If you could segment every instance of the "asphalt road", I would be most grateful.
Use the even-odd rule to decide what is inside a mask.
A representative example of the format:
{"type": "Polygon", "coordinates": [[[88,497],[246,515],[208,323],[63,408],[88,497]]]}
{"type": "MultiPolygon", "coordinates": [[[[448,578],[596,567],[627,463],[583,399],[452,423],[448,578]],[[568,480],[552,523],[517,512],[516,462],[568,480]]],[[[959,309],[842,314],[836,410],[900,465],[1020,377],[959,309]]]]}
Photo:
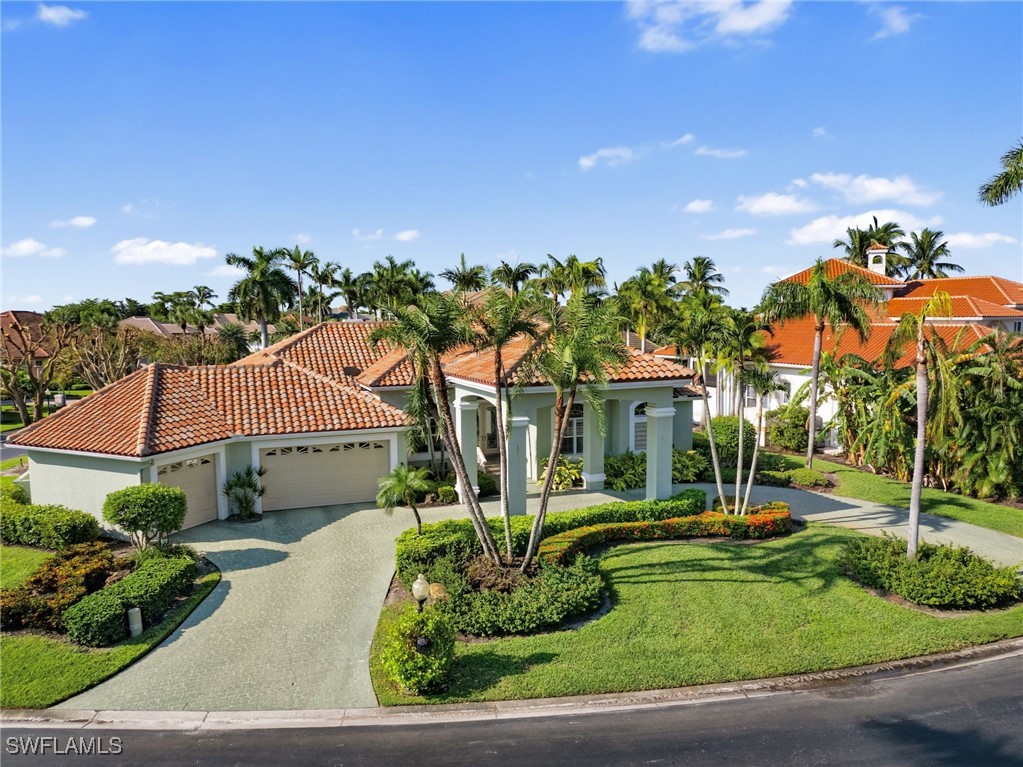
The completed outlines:
{"type": "Polygon", "coordinates": [[[24,728],[3,729],[3,765],[246,765],[373,765],[490,765],[592,767],[603,765],[831,765],[987,767],[1023,766],[1023,662],[1019,656],[949,670],[829,686],[815,691],[730,701],[571,716],[553,716],[428,724],[356,726],[342,728],[178,731],[24,728]],[[12,754],[12,738],[52,737],[65,751],[67,738],[102,738],[102,746],[111,751],[118,736],[121,754],[103,756],[60,755],[26,756],[12,754]]]}

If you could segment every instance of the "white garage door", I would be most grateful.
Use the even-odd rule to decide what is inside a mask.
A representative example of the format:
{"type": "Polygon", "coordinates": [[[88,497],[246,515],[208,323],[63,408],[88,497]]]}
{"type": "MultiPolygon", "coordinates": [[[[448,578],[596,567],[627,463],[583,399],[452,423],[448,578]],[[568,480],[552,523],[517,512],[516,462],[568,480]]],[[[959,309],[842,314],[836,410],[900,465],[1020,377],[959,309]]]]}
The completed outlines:
{"type": "Polygon", "coordinates": [[[215,520],[217,516],[217,486],[215,466],[215,457],[213,454],[157,467],[158,482],[164,485],[178,487],[185,491],[188,502],[188,510],[183,527],[184,529],[215,520]]]}
{"type": "Polygon", "coordinates": [[[260,464],[268,469],[263,481],[266,491],[263,500],[263,511],[301,508],[375,500],[379,478],[390,470],[390,451],[388,442],[359,442],[260,449],[260,464]]]}

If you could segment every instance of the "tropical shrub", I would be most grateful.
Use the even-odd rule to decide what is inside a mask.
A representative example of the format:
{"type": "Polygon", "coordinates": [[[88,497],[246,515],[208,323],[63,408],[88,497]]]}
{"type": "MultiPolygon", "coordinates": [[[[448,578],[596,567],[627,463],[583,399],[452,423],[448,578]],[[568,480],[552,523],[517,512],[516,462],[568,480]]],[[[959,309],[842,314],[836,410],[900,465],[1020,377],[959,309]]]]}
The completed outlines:
{"type": "Polygon", "coordinates": [[[768,439],[772,445],[798,453],[806,451],[808,443],[808,434],[807,425],[809,417],[809,408],[791,404],[767,413],[768,433],[768,439]]]}
{"type": "Polygon", "coordinates": [[[804,487],[831,487],[831,482],[824,473],[813,469],[798,468],[784,472],[792,484],[798,485],[804,487]]]}
{"type": "Polygon", "coordinates": [[[441,611],[433,608],[418,612],[416,607],[410,605],[402,614],[387,636],[381,656],[381,662],[386,673],[401,688],[413,694],[436,693],[446,688],[454,659],[455,631],[448,617],[441,611]]]}
{"type": "Polygon", "coordinates": [[[756,468],[758,473],[765,471],[772,471],[779,472],[787,470],[789,463],[785,456],[779,454],[761,450],[758,455],[757,465],[756,468]]]}
{"type": "MultiPolygon", "coordinates": [[[[712,419],[712,427],[719,457],[723,468],[731,466],[734,474],[734,466],[738,458],[739,435],[739,416],[717,416],[712,419]]],[[[756,437],[755,427],[747,419],[743,426],[743,440],[745,461],[748,464],[754,448],[756,437]]]]}
{"type": "Polygon", "coordinates": [[[113,492],[108,495],[103,505],[103,518],[109,523],[130,534],[132,544],[138,549],[144,549],[152,543],[164,544],[168,535],[181,529],[187,512],[187,499],[184,491],[179,488],[150,483],[146,483],[113,492]]]}
{"type": "Polygon", "coordinates": [[[916,558],[911,560],[906,559],[907,545],[905,540],[887,535],[879,537],[865,536],[849,543],[841,560],[854,579],[865,585],[890,591],[916,604],[948,609],[982,609],[1003,606],[1020,600],[1023,580],[1013,567],[998,568],[965,547],[959,548],[949,545],[920,544],[916,558]]]}
{"type": "Polygon", "coordinates": [[[11,482],[0,485],[0,499],[7,500],[20,505],[28,505],[30,501],[29,493],[24,486],[11,482]]]}
{"type": "Polygon", "coordinates": [[[237,515],[239,519],[246,520],[255,518],[256,514],[255,509],[257,500],[265,494],[265,489],[260,480],[267,472],[267,467],[261,466],[257,469],[250,465],[234,474],[223,485],[222,492],[237,515]]]}
{"type": "Polygon", "coordinates": [[[441,503],[450,504],[457,502],[457,493],[454,487],[446,485],[437,487],[437,498],[441,503]]]}
{"type": "Polygon", "coordinates": [[[628,451],[616,456],[605,456],[604,465],[605,483],[608,488],[619,491],[644,487],[646,483],[646,454],[642,452],[636,453],[628,451]]]}
{"type": "Polygon", "coordinates": [[[777,487],[787,487],[791,485],[791,480],[787,472],[783,471],[758,471],[756,477],[756,482],[763,485],[777,487]]]}
{"type": "MultiPolygon", "coordinates": [[[[582,459],[574,461],[563,456],[559,456],[556,468],[553,486],[555,490],[566,490],[582,484],[582,473],[583,463],[582,459]]],[[[542,472],[537,480],[538,484],[542,485],[546,478],[548,459],[544,457],[541,461],[542,472]]]]}
{"type": "Polygon", "coordinates": [[[699,481],[703,474],[708,470],[712,471],[710,461],[697,450],[683,451],[674,449],[672,460],[672,481],[676,484],[689,483],[699,481]]]}
{"type": "Polygon", "coordinates": [[[496,479],[490,473],[481,471],[477,475],[477,483],[479,488],[478,497],[480,498],[496,496],[499,492],[496,479]]]}
{"type": "Polygon", "coordinates": [[[0,501],[0,540],[8,544],[57,549],[64,549],[70,546],[95,540],[100,532],[98,522],[91,514],[57,505],[22,505],[9,498],[0,501]]]}

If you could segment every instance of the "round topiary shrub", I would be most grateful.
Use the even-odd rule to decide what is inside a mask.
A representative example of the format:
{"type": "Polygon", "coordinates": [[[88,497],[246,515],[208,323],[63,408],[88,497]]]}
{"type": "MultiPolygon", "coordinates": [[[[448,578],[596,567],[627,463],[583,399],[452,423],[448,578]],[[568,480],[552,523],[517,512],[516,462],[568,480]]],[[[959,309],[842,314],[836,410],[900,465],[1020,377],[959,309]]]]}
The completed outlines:
{"type": "MultiPolygon", "coordinates": [[[[713,434],[722,466],[731,466],[733,470],[738,455],[739,435],[739,416],[719,416],[712,419],[713,434]]],[[[754,448],[756,435],[754,427],[747,419],[743,426],[743,432],[744,458],[748,465],[754,448]]]]}
{"type": "Polygon", "coordinates": [[[454,658],[455,630],[447,617],[439,610],[430,608],[420,612],[414,606],[409,605],[389,632],[381,657],[382,665],[389,678],[403,689],[414,694],[425,694],[439,692],[446,688],[454,658]]]}
{"type": "Polygon", "coordinates": [[[808,430],[809,410],[802,406],[788,405],[767,414],[768,430],[768,439],[772,445],[798,453],[805,452],[808,444],[808,430]]]}
{"type": "Polygon", "coordinates": [[[141,551],[152,543],[164,544],[168,535],[181,529],[187,512],[187,499],[184,491],[179,488],[147,483],[112,492],[108,495],[103,506],[103,519],[129,533],[133,545],[141,551]]]}

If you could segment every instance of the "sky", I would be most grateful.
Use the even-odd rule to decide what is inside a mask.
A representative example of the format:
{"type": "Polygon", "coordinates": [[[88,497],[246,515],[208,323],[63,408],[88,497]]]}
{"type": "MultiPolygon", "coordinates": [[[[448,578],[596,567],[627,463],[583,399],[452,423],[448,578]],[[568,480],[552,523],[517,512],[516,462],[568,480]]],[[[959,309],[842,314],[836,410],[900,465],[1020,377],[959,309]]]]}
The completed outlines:
{"type": "Polygon", "coordinates": [[[641,265],[708,255],[725,275],[732,305],[754,306],[768,282],[836,254],[832,241],[876,215],[911,230],[940,229],[966,272],[1023,279],[1023,196],[995,209],[977,203],[977,187],[999,170],[998,159],[1023,136],[1023,3],[997,3],[726,2],[226,3],[0,3],[0,127],[2,131],[2,308],[39,310],[88,297],[149,299],[154,291],[170,292],[205,283],[223,298],[238,275],[223,263],[225,253],[298,244],[325,260],[362,272],[389,254],[437,274],[465,254],[470,263],[538,262],[548,255],[603,259],[611,282],[622,282],[641,265]]]}

